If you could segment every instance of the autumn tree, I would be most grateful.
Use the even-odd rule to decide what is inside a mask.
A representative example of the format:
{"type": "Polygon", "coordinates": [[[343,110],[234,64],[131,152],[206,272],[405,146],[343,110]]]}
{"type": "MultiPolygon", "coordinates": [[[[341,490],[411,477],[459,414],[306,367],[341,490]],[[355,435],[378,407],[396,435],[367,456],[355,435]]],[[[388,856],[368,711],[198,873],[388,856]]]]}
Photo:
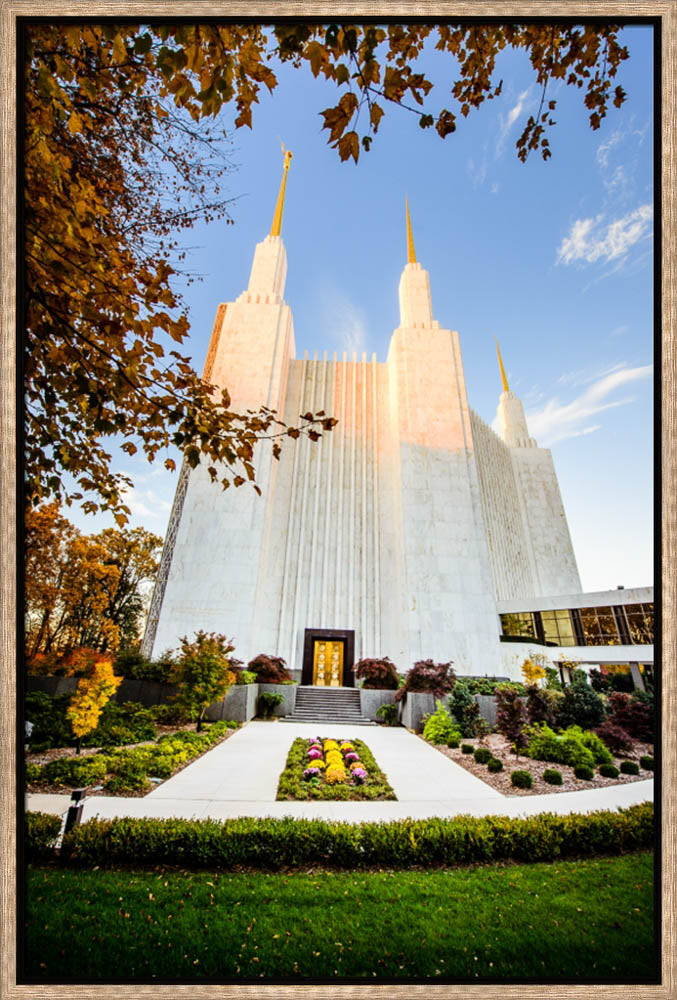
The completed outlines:
{"type": "Polygon", "coordinates": [[[548,137],[557,103],[547,89],[560,81],[580,89],[593,128],[598,128],[611,102],[618,108],[626,98],[621,87],[610,84],[626,54],[614,25],[528,24],[279,24],[265,29],[260,25],[207,24],[139,25],[25,22],[24,133],[24,300],[26,424],[26,496],[31,505],[55,497],[69,503],[79,499],[87,510],[110,509],[123,524],[129,512],[123,497],[129,478],[113,470],[109,442],[121,439],[123,449],[175,467],[174,448],[194,468],[201,460],[223,487],[255,481],[254,448],[261,439],[277,435],[273,453],[278,456],[280,438],[305,432],[314,439],[335,422],[324,414],[303,414],[300,427],[285,427],[271,411],[232,412],[227,390],[217,390],[198,375],[189,357],[179,351],[188,333],[186,310],[173,282],[180,259],[177,234],[198,220],[225,217],[228,205],[219,187],[228,162],[218,115],[223,106],[236,108],[235,127],[251,126],[260,88],[276,88],[275,66],[287,63],[337,85],[337,104],[320,112],[329,141],[343,161],[367,151],[389,106],[412,111],[422,129],[433,127],[443,139],[457,129],[457,121],[501,93],[495,62],[502,50],[511,48],[528,54],[541,94],[541,105],[517,141],[517,154],[523,161],[531,150],[550,156],[548,137]],[[427,43],[449,56],[451,107],[431,106],[433,86],[416,64],[427,43]]]}
{"type": "Polygon", "coordinates": [[[552,664],[544,654],[533,653],[522,662],[521,671],[527,685],[537,685],[540,680],[546,677],[546,670],[552,664]]]}
{"type": "Polygon", "coordinates": [[[224,697],[229,687],[236,679],[236,675],[230,668],[231,653],[235,650],[232,641],[220,634],[209,633],[199,630],[191,642],[186,636],[181,639],[181,648],[176,667],[171,679],[180,686],[176,700],[197,723],[196,728],[198,732],[201,730],[203,719],[210,704],[224,697]]]}
{"type": "Polygon", "coordinates": [[[77,688],[70,701],[66,713],[76,740],[77,753],[80,754],[81,739],[97,727],[102,710],[120,685],[122,678],[114,675],[112,659],[88,649],[86,658],[80,657],[78,664],[85,667],[85,673],[79,679],[77,688]]]}
{"type": "Polygon", "coordinates": [[[57,657],[72,649],[83,646],[104,652],[116,650],[121,642],[129,643],[138,640],[143,610],[141,590],[144,584],[152,580],[157,570],[161,539],[145,529],[107,529],[97,535],[83,535],[59,512],[58,503],[54,502],[26,512],[25,578],[26,655],[30,665],[41,655],[53,654],[57,657]]]}

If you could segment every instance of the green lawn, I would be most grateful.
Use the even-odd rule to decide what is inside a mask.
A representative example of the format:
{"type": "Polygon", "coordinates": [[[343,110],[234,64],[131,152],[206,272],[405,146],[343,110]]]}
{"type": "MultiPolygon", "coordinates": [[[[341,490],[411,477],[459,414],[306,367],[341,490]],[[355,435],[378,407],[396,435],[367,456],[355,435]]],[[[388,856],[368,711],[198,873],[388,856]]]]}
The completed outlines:
{"type": "Polygon", "coordinates": [[[412,978],[526,980],[655,981],[653,942],[653,857],[649,851],[620,857],[528,865],[497,864],[457,870],[392,872],[263,874],[190,872],[82,871],[32,865],[27,876],[26,979],[33,982],[175,979],[187,980],[330,979],[345,977],[394,980],[412,978]]]}

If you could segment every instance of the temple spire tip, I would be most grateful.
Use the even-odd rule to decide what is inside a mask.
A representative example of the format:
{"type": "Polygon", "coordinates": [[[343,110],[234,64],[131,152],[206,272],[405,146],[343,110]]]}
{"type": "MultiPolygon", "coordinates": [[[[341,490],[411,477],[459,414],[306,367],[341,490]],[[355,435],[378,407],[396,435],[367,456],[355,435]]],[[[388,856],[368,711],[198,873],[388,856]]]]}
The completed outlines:
{"type": "Polygon", "coordinates": [[[285,149],[282,143],[282,150],[284,155],[283,174],[279,192],[273,221],[270,232],[270,236],[281,236],[281,230],[286,184],[286,178],[292,156],[291,151],[285,149]]]}
{"type": "Polygon", "coordinates": [[[495,338],[499,364],[502,382],[503,390],[504,392],[508,392],[509,388],[499,347],[497,338],[495,338]]]}
{"type": "Polygon", "coordinates": [[[407,251],[408,263],[416,263],[416,257],[413,236],[410,217],[408,201],[408,196],[405,200],[406,213],[407,235],[407,251]]]}

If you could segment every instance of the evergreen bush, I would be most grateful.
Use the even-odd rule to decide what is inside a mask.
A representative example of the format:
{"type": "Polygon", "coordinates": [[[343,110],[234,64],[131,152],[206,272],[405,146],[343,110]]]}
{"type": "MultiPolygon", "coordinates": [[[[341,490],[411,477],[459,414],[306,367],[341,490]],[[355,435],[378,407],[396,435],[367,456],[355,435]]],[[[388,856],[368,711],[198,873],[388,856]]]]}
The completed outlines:
{"type": "Polygon", "coordinates": [[[620,771],[625,774],[632,775],[639,775],[639,766],[635,761],[623,760],[620,765],[620,771]]]}
{"type": "Polygon", "coordinates": [[[470,754],[474,753],[475,748],[470,744],[465,743],[461,745],[461,750],[463,754],[470,754]]]}
{"type": "Polygon", "coordinates": [[[570,726],[577,725],[584,729],[591,729],[600,725],[604,721],[605,715],[604,703],[601,697],[587,681],[584,673],[575,679],[564,691],[563,696],[558,706],[556,723],[558,727],[565,729],[570,726]]]}
{"type": "Polygon", "coordinates": [[[654,757],[649,755],[644,755],[640,757],[640,765],[642,769],[653,771],[654,769],[654,757]]]}
{"type": "Polygon", "coordinates": [[[582,765],[574,767],[574,773],[576,777],[582,780],[592,780],[594,777],[594,770],[590,767],[582,765]]]}
{"type": "Polygon", "coordinates": [[[461,732],[458,726],[454,725],[451,716],[441,701],[437,699],[436,706],[436,711],[428,717],[423,730],[423,738],[429,742],[436,744],[448,744],[450,740],[460,740],[461,732]]]}
{"type": "Polygon", "coordinates": [[[263,692],[258,696],[257,709],[258,713],[261,718],[268,719],[273,717],[275,713],[275,709],[284,701],[283,695],[273,692],[263,692]]]}
{"type": "Polygon", "coordinates": [[[619,774],[619,769],[615,765],[611,764],[601,764],[599,767],[599,774],[604,777],[617,778],[619,774]]]}
{"type": "Polygon", "coordinates": [[[492,756],[487,763],[487,768],[489,772],[493,773],[497,773],[503,770],[503,765],[502,761],[492,756]]]}
{"type": "Polygon", "coordinates": [[[398,709],[397,705],[389,703],[384,703],[376,710],[376,719],[380,722],[387,726],[395,726],[399,725],[398,714],[398,709]]]}
{"type": "Polygon", "coordinates": [[[563,780],[561,772],[555,769],[546,769],[543,773],[543,780],[547,783],[553,785],[560,786],[563,784],[563,780]]]}
{"type": "Polygon", "coordinates": [[[488,748],[484,747],[479,747],[474,750],[474,758],[477,763],[482,764],[487,764],[492,758],[492,753],[488,748]]]}
{"type": "Polygon", "coordinates": [[[39,812],[25,812],[25,852],[27,861],[32,861],[51,857],[54,852],[55,843],[61,828],[62,820],[60,816],[39,812]]]}
{"type": "Polygon", "coordinates": [[[533,779],[530,771],[518,769],[513,771],[511,774],[511,782],[513,786],[523,789],[530,789],[533,785],[533,779]]]}
{"type": "Polygon", "coordinates": [[[457,679],[454,685],[448,700],[449,709],[454,719],[459,726],[463,737],[470,738],[478,735],[478,724],[480,720],[480,708],[472,693],[468,682],[463,679],[457,679]]]}

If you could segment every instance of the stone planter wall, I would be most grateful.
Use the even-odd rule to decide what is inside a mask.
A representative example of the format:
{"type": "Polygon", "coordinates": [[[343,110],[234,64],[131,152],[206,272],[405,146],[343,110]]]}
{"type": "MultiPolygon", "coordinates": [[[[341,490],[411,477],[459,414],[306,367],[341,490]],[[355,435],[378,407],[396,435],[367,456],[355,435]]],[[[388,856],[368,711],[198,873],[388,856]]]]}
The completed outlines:
{"type": "Polygon", "coordinates": [[[259,695],[265,692],[283,695],[284,701],[275,708],[274,713],[275,717],[281,717],[289,715],[293,713],[295,706],[297,688],[297,684],[275,684],[261,683],[257,685],[259,695]]]}
{"type": "Polygon", "coordinates": [[[211,721],[227,720],[244,722],[254,717],[256,710],[256,704],[259,685],[254,684],[234,685],[228,691],[225,698],[213,704],[207,709],[206,718],[211,721]]]}
{"type": "Polygon", "coordinates": [[[480,708],[480,713],[489,726],[493,728],[496,722],[497,709],[496,698],[492,695],[475,695],[474,697],[480,708]]]}
{"type": "Polygon", "coordinates": [[[400,717],[401,724],[407,728],[417,732],[422,731],[423,727],[422,720],[424,715],[433,713],[435,710],[435,697],[431,693],[423,692],[408,692],[404,699],[404,705],[400,717]]]}
{"type": "Polygon", "coordinates": [[[381,705],[394,703],[395,694],[395,690],[379,689],[368,689],[363,687],[359,689],[360,693],[361,712],[364,717],[372,721],[377,721],[376,714],[381,705]]]}

